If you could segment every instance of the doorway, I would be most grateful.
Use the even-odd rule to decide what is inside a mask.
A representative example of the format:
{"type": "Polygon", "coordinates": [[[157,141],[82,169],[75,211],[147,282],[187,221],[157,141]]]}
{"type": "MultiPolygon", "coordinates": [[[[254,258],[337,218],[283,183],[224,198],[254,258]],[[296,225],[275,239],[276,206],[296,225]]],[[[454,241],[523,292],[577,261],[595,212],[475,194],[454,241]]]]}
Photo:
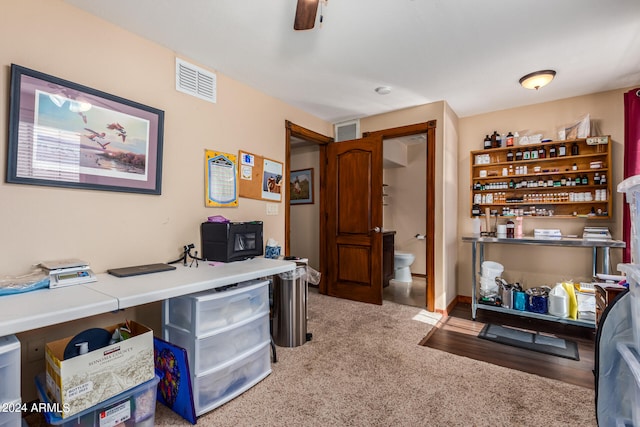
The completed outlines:
{"type": "MultiPolygon", "coordinates": [[[[289,121],[285,121],[286,140],[285,185],[285,255],[307,258],[310,267],[320,271],[324,271],[324,258],[320,246],[320,222],[319,217],[322,205],[319,188],[322,181],[322,168],[319,161],[324,155],[326,145],[333,142],[333,138],[315,132],[297,125],[289,121]],[[291,195],[292,187],[290,181],[291,171],[300,171],[300,178],[306,177],[309,186],[309,199],[295,201],[291,204],[291,195]],[[295,232],[295,239],[291,238],[295,232]]],[[[321,280],[321,292],[324,285],[321,280]]]]}
{"type": "Polygon", "coordinates": [[[398,291],[400,293],[397,302],[406,303],[406,295],[412,293],[424,298],[424,307],[431,312],[435,311],[435,229],[435,150],[436,142],[435,138],[436,120],[427,122],[372,132],[365,132],[362,136],[381,136],[384,141],[398,138],[413,137],[423,134],[426,138],[424,145],[424,175],[421,179],[425,179],[424,207],[425,217],[423,225],[424,231],[416,231],[415,234],[425,238],[420,240],[420,244],[424,240],[424,249],[423,253],[425,276],[417,275],[410,286],[420,288],[415,290],[406,285],[398,291]]]}
{"type": "MultiPolygon", "coordinates": [[[[423,280],[426,289],[424,293],[426,309],[431,312],[435,311],[435,190],[435,172],[436,120],[372,132],[367,132],[362,136],[379,136],[386,139],[422,134],[426,135],[426,156],[425,163],[426,177],[426,188],[424,200],[427,214],[425,220],[424,232],[425,240],[425,278],[418,277],[418,282],[423,280]]],[[[290,205],[289,180],[291,169],[290,159],[292,147],[301,144],[312,144],[318,147],[318,155],[320,159],[326,159],[326,146],[335,140],[329,137],[299,126],[289,121],[285,121],[286,137],[286,157],[285,176],[287,177],[285,195],[285,255],[299,256],[291,252],[291,210],[299,207],[290,205]]],[[[318,268],[320,272],[327,272],[326,261],[322,250],[319,250],[318,268]]],[[[314,171],[314,176],[317,183],[322,183],[325,166],[324,162],[320,162],[317,175],[314,171]]],[[[319,212],[324,212],[323,201],[318,191],[315,203],[319,212]]],[[[319,286],[320,293],[327,294],[326,280],[322,279],[319,286]]],[[[325,232],[321,221],[318,225],[318,235],[323,236],[325,232]]],[[[324,273],[322,277],[327,277],[324,273]]]]}

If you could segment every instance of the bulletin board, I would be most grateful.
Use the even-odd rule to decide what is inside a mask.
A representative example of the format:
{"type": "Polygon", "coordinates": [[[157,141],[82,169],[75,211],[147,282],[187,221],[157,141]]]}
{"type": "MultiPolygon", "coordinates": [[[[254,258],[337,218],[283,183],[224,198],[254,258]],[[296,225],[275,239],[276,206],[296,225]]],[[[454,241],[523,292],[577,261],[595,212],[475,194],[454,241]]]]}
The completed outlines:
{"type": "Polygon", "coordinates": [[[246,152],[240,151],[238,156],[239,160],[239,196],[241,197],[279,202],[282,201],[282,192],[284,187],[283,170],[283,163],[268,159],[258,155],[246,152]]]}

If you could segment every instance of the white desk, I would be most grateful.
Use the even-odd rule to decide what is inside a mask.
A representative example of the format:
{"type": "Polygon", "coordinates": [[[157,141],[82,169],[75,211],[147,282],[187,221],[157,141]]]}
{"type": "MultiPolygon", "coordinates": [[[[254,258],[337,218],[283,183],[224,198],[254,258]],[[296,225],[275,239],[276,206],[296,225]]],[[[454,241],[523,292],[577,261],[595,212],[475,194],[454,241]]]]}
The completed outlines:
{"type": "Polygon", "coordinates": [[[43,289],[20,294],[0,296],[0,336],[4,336],[83,318],[118,310],[118,301],[114,298],[87,288],[81,285],[51,289],[43,289]]]}
{"type": "Polygon", "coordinates": [[[296,266],[295,262],[261,258],[250,259],[212,267],[208,262],[200,262],[198,267],[186,267],[181,264],[173,271],[122,278],[118,278],[105,273],[97,275],[98,281],[90,284],[71,286],[53,289],[45,289],[19,294],[0,297],[0,336],[4,336],[92,316],[191,293],[228,285],[239,282],[273,275],[294,270],[296,266]]]}
{"type": "Polygon", "coordinates": [[[107,274],[97,274],[98,281],[83,286],[117,299],[119,309],[122,309],[179,296],[233,284],[244,281],[273,275],[288,271],[293,271],[296,266],[295,262],[285,261],[263,258],[253,258],[253,259],[212,266],[207,262],[199,262],[199,267],[190,267],[177,264],[176,270],[153,274],[120,278],[107,274]]]}

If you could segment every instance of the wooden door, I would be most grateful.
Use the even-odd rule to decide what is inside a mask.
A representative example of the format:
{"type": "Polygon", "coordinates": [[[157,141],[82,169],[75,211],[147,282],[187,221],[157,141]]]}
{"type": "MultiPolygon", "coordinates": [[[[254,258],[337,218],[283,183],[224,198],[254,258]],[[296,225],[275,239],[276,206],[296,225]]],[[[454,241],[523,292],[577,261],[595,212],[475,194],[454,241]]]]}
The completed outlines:
{"type": "Polygon", "coordinates": [[[382,138],[378,136],[327,144],[326,185],[326,220],[327,293],[332,296],[364,302],[382,304],[382,157],[382,138]]]}

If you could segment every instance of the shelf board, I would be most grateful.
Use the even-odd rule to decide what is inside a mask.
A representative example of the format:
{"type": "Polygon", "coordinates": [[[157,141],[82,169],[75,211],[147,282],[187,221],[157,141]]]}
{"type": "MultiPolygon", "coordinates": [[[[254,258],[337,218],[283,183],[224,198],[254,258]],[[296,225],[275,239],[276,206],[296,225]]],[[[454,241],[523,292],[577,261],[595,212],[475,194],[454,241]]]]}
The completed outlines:
{"type": "Polygon", "coordinates": [[[596,329],[595,321],[588,321],[576,319],[562,318],[550,315],[512,309],[508,309],[501,307],[478,303],[476,306],[479,309],[505,313],[544,320],[573,325],[586,327],[596,329]]]}
{"type": "Polygon", "coordinates": [[[483,180],[508,179],[530,177],[550,176],[557,175],[566,175],[577,174],[581,175],[591,173],[609,172],[607,168],[595,168],[593,169],[586,169],[563,171],[558,171],[540,172],[524,174],[503,175],[499,175],[483,177],[474,177],[471,179],[480,181],[483,180]]]}

